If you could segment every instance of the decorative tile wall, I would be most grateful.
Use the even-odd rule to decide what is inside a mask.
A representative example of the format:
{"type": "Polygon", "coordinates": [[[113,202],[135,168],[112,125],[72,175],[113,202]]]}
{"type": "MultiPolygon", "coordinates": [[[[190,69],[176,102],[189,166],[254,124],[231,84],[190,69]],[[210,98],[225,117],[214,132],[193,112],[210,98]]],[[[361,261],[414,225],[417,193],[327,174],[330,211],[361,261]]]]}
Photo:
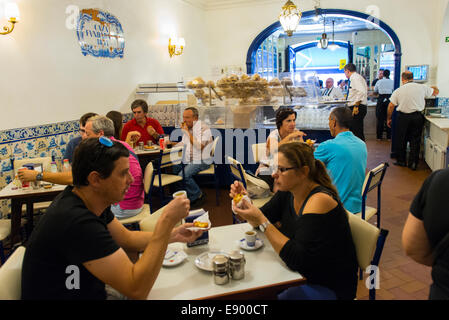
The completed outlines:
{"type": "Polygon", "coordinates": [[[442,114],[449,116],[449,98],[441,97],[439,97],[437,102],[437,106],[442,108],[442,114]]]}
{"type": "MultiPolygon", "coordinates": [[[[26,158],[45,157],[51,156],[60,167],[66,148],[67,144],[70,140],[78,135],[79,127],[79,120],[72,120],[74,121],[63,122],[24,128],[19,128],[0,131],[0,190],[14,180],[13,160],[18,160],[26,158]]],[[[171,106],[158,106],[154,109],[155,106],[151,106],[149,115],[159,120],[162,126],[174,126],[174,116],[172,114],[171,106]]],[[[0,200],[0,219],[10,213],[10,200],[0,200]]],[[[133,118],[132,113],[123,114],[123,123],[125,123],[133,118]]]]}

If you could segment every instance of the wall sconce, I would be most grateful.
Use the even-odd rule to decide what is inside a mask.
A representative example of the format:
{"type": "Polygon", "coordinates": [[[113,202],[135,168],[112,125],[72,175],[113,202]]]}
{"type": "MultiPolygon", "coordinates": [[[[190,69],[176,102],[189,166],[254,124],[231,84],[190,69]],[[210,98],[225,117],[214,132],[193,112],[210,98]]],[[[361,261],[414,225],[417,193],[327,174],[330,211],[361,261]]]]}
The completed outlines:
{"type": "Polygon", "coordinates": [[[19,20],[20,16],[18,7],[16,3],[6,3],[5,8],[5,15],[8,19],[9,17],[9,22],[11,23],[11,27],[5,26],[3,28],[4,32],[0,32],[0,35],[5,35],[11,33],[13,30],[15,25],[19,20]]]}
{"type": "Polygon", "coordinates": [[[169,43],[168,48],[169,54],[171,58],[175,55],[178,56],[182,54],[185,46],[185,42],[184,38],[174,38],[173,41],[170,37],[169,39],[169,43]]]}

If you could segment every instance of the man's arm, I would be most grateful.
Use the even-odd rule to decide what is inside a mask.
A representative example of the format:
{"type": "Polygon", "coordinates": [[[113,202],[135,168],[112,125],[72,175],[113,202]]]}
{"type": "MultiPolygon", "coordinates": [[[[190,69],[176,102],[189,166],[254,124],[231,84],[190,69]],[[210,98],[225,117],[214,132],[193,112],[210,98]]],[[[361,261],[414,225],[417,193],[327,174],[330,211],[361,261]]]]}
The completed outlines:
{"type": "MultiPolygon", "coordinates": [[[[73,183],[72,173],[71,171],[65,172],[52,172],[44,171],[43,174],[43,179],[41,180],[48,182],[56,184],[65,185],[72,185],[73,183]]],[[[32,170],[23,170],[18,173],[19,179],[22,181],[36,181],[36,177],[38,173],[38,171],[32,170]]]]}
{"type": "Polygon", "coordinates": [[[390,102],[388,106],[387,117],[387,126],[391,128],[392,119],[392,115],[394,110],[396,107],[393,103],[390,102]]]}
{"type": "Polygon", "coordinates": [[[431,247],[425,230],[423,221],[420,220],[409,213],[408,217],[405,224],[402,235],[402,244],[405,251],[407,255],[417,262],[424,265],[431,266],[433,263],[433,251],[431,247]]]}
{"type": "MultiPolygon", "coordinates": [[[[181,219],[187,216],[190,208],[188,199],[178,197],[171,201],[165,208],[163,213],[156,223],[155,229],[150,238],[148,234],[143,236],[140,240],[146,238],[148,243],[140,259],[134,265],[130,260],[122,248],[110,255],[99,259],[88,261],[83,264],[87,270],[104,283],[109,285],[128,297],[134,299],[145,299],[152,287],[159,273],[165,254],[168,244],[172,236],[172,231],[175,224],[181,219]]],[[[125,232],[118,227],[116,218],[110,224],[112,228],[113,238],[118,242],[130,246],[135,245],[128,243],[129,239],[121,239],[120,234],[127,236],[127,232],[125,232]],[[115,239],[118,235],[120,239],[115,239]]],[[[108,224],[108,229],[111,229],[108,224]]]]}

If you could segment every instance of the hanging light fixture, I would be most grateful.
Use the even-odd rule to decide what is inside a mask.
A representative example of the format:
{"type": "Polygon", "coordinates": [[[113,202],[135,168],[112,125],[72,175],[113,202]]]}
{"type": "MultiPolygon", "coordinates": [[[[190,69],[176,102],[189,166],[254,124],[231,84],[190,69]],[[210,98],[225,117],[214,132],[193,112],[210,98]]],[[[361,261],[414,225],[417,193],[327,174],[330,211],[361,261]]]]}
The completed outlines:
{"type": "Polygon", "coordinates": [[[314,21],[317,22],[319,21],[320,13],[321,9],[320,8],[320,2],[319,0],[315,0],[315,4],[314,11],[315,9],[315,14],[313,18],[314,21]]]}
{"type": "Polygon", "coordinates": [[[287,34],[288,36],[292,36],[297,27],[302,16],[301,12],[291,0],[289,0],[283,5],[281,13],[279,17],[280,22],[284,30],[287,34]]]}
{"type": "Polygon", "coordinates": [[[329,42],[327,35],[325,31],[326,21],[324,15],[323,17],[323,25],[324,29],[319,43],[319,47],[324,50],[327,49],[329,42]]]}
{"type": "Polygon", "coordinates": [[[333,20],[332,23],[333,28],[332,35],[332,43],[333,44],[329,45],[329,49],[333,51],[339,48],[339,46],[335,43],[334,34],[334,30],[335,20],[333,20]]]}

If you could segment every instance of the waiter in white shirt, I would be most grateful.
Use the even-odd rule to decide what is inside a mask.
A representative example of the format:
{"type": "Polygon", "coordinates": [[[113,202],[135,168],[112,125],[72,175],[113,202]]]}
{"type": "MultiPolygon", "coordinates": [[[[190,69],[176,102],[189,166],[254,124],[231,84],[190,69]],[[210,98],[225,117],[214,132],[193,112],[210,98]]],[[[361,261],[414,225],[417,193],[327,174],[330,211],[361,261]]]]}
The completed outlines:
{"type": "Polygon", "coordinates": [[[367,103],[368,87],[365,79],[361,75],[356,72],[356,67],[353,63],[348,63],[344,68],[344,72],[350,83],[349,88],[347,100],[348,100],[348,105],[353,113],[353,119],[352,124],[350,129],[354,135],[365,141],[364,132],[364,119],[367,113],[367,103]]]}
{"type": "Polygon", "coordinates": [[[410,152],[408,165],[412,170],[416,170],[418,165],[422,131],[424,124],[424,117],[422,113],[425,107],[425,99],[434,96],[438,95],[439,91],[437,87],[431,87],[413,82],[413,72],[407,71],[402,73],[402,82],[403,86],[394,91],[390,99],[390,103],[388,107],[387,124],[391,128],[391,119],[393,111],[397,106],[397,112],[395,135],[395,149],[397,162],[393,164],[400,166],[406,166],[406,147],[408,140],[410,143],[410,152]]]}
{"type": "Polygon", "coordinates": [[[386,125],[387,115],[387,111],[389,103],[389,100],[394,89],[394,81],[390,79],[390,71],[387,69],[383,71],[383,77],[376,82],[374,89],[374,93],[378,95],[377,99],[376,112],[377,123],[376,130],[377,139],[380,140],[382,139],[384,130],[386,130],[387,135],[387,139],[391,139],[391,129],[386,125]]]}
{"type": "Polygon", "coordinates": [[[339,88],[334,87],[334,82],[333,78],[328,78],[325,83],[326,88],[324,90],[322,96],[325,97],[329,97],[329,100],[343,100],[344,98],[343,94],[339,88]]]}

